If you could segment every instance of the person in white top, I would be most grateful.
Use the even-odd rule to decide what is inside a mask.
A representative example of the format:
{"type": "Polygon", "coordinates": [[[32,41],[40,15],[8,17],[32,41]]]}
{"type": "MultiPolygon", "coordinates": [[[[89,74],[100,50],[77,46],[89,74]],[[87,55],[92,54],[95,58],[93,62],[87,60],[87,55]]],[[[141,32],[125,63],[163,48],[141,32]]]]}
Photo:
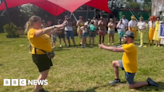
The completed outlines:
{"type": "Polygon", "coordinates": [[[126,19],[125,15],[123,15],[122,22],[126,27],[125,31],[126,30],[128,29],[128,22],[130,22],[126,19]]]}
{"type": "Polygon", "coordinates": [[[65,26],[64,30],[65,30],[66,37],[68,41],[68,47],[72,46],[70,44],[70,38],[69,40],[70,36],[75,47],[76,47],[74,38],[74,34],[73,30],[72,23],[68,17],[65,17],[65,21],[63,23],[65,26]]]}
{"type": "Polygon", "coordinates": [[[133,14],[131,17],[131,20],[128,24],[128,30],[133,32],[134,34],[135,40],[137,37],[137,21],[135,20],[135,16],[133,14]]]}
{"type": "Polygon", "coordinates": [[[140,37],[140,46],[138,47],[143,47],[143,41],[144,33],[146,30],[146,23],[144,21],[143,17],[140,17],[140,20],[137,25],[140,37]]]}
{"type": "Polygon", "coordinates": [[[123,37],[125,33],[126,28],[126,24],[123,23],[123,19],[122,21],[121,19],[117,25],[117,30],[119,35],[120,41],[120,46],[121,44],[121,40],[123,37]]]}

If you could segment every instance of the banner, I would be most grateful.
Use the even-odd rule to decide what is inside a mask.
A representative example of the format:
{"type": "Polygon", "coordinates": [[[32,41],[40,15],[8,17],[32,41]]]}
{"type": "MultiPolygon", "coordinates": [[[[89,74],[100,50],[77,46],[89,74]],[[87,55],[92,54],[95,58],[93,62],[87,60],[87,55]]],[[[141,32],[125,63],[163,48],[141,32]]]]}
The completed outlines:
{"type": "Polygon", "coordinates": [[[164,24],[160,24],[159,32],[158,35],[159,33],[159,38],[164,38],[164,24]]]}

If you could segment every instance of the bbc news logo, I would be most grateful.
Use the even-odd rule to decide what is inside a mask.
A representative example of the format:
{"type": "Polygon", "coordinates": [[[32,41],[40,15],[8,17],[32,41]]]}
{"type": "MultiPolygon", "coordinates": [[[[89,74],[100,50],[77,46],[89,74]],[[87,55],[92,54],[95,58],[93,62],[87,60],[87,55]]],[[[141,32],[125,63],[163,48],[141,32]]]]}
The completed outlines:
{"type": "Polygon", "coordinates": [[[3,86],[21,86],[34,85],[38,85],[36,84],[41,85],[48,85],[48,80],[47,79],[43,80],[33,80],[19,79],[4,79],[3,82],[3,86]]]}

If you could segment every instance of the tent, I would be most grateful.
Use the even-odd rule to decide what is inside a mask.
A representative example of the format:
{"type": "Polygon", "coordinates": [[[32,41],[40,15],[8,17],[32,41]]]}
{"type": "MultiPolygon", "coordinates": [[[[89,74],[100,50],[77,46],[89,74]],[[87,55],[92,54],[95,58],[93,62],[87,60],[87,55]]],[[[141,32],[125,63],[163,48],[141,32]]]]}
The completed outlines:
{"type": "MultiPolygon", "coordinates": [[[[50,4],[50,0],[49,1],[45,0],[17,0],[17,2],[14,0],[6,0],[8,8],[10,8],[15,7],[20,5],[25,4],[31,3],[41,8],[54,15],[54,16],[57,15],[58,15],[63,12],[63,9],[63,8],[61,9],[61,7],[62,7],[65,7],[58,4],[60,7],[55,7],[57,6],[55,5],[56,4],[50,4]],[[57,12],[54,11],[57,10],[58,8],[57,14],[53,14],[57,12]],[[44,3],[46,4],[48,5],[44,5],[44,3]],[[49,9],[52,8],[51,10],[49,9]],[[61,12],[60,10],[61,10],[62,10],[61,12]]],[[[102,10],[103,10],[107,12],[112,14],[108,7],[108,0],[92,0],[87,3],[85,5],[96,8],[102,10]]],[[[5,4],[3,1],[0,6],[0,10],[2,10],[6,9],[5,4]]],[[[74,12],[72,11],[78,9],[76,8],[78,7],[70,6],[71,8],[70,12],[74,12]]],[[[52,1],[55,1],[53,0],[51,0],[51,2],[52,3],[52,1]]],[[[85,3],[83,1],[83,3],[81,5],[85,3]]],[[[71,1],[70,4],[71,6],[71,1]]],[[[80,8],[80,5],[79,6],[80,8]]]]}

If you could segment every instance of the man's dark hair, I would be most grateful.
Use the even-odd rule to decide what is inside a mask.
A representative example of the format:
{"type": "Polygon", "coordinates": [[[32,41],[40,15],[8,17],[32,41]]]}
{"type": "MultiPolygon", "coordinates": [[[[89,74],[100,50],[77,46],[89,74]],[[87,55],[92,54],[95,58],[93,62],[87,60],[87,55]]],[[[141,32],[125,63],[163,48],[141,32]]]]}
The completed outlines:
{"type": "Polygon", "coordinates": [[[155,19],[159,19],[157,18],[161,19],[160,18],[159,16],[155,19]]]}
{"type": "Polygon", "coordinates": [[[94,24],[94,21],[91,21],[91,24],[94,24]]]}

